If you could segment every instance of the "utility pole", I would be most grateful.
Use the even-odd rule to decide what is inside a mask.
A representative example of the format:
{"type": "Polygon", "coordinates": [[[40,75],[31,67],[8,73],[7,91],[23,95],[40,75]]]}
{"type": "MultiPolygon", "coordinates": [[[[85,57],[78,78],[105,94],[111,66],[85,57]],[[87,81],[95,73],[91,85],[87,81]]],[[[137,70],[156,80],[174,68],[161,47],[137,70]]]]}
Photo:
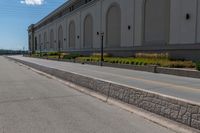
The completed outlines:
{"type": "Polygon", "coordinates": [[[104,32],[102,32],[101,35],[101,59],[100,66],[103,66],[104,56],[104,32]]]}

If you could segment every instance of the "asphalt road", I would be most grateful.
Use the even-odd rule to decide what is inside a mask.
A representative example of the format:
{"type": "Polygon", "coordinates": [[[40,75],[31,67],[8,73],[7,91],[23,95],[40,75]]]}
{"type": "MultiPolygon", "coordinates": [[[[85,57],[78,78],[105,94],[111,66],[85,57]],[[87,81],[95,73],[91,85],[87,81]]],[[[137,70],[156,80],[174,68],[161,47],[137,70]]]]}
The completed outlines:
{"type": "Polygon", "coordinates": [[[124,69],[115,68],[107,67],[102,67],[90,65],[84,65],[80,64],[63,62],[53,61],[48,60],[31,58],[19,56],[14,56],[11,58],[15,58],[27,61],[41,65],[62,70],[81,74],[86,76],[93,77],[110,81],[134,87],[149,90],[155,92],[161,93],[167,95],[176,97],[188,100],[198,102],[199,104],[200,100],[200,79],[176,76],[172,75],[158,74],[146,72],[137,71],[124,69]]]}
{"type": "Polygon", "coordinates": [[[0,56],[0,133],[162,133],[173,133],[172,131],[134,114],[128,112],[116,106],[107,104],[99,100],[77,91],[64,85],[64,84],[56,80],[37,73],[28,68],[0,56]]]}

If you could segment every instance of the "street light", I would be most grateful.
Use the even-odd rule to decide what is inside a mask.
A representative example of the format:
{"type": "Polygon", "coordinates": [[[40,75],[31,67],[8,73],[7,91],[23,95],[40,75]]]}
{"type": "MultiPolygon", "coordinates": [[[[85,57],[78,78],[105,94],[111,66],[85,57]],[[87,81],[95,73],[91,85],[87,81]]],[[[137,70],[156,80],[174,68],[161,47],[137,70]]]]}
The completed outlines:
{"type": "Polygon", "coordinates": [[[41,52],[42,52],[41,48],[41,44],[40,42],[40,57],[42,57],[42,53],[41,52]]]}
{"type": "Polygon", "coordinates": [[[23,47],[23,52],[22,50],[23,57],[25,54],[25,47],[23,47]]]}
{"type": "Polygon", "coordinates": [[[60,52],[60,39],[58,42],[58,52],[59,58],[60,60],[60,55],[61,57],[60,52]]]}
{"type": "Polygon", "coordinates": [[[104,32],[102,32],[101,35],[101,60],[100,65],[103,66],[104,56],[104,48],[103,50],[104,46],[103,47],[104,43],[104,32]]]}

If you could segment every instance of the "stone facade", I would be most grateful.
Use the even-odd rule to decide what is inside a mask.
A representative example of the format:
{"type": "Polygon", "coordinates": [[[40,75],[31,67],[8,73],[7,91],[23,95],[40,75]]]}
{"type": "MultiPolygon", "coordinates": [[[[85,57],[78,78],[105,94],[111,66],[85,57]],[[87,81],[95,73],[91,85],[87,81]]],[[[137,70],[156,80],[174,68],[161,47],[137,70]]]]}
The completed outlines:
{"type": "Polygon", "coordinates": [[[82,75],[77,74],[48,67],[39,65],[33,63],[15,59],[17,61],[34,68],[62,79],[92,90],[96,92],[100,93],[108,97],[109,98],[113,98],[138,107],[151,112],[162,116],[175,121],[200,130],[200,104],[198,103],[194,103],[190,101],[187,101],[173,97],[166,96],[161,94],[152,92],[145,90],[135,88],[122,85],[120,85],[117,83],[111,83],[111,82],[93,78],[82,75]]]}
{"type": "Polygon", "coordinates": [[[60,50],[66,52],[79,52],[85,54],[96,52],[99,52],[101,41],[101,33],[104,33],[104,44],[105,52],[123,56],[133,55],[136,52],[168,52],[171,56],[179,58],[198,59],[200,56],[199,49],[200,51],[200,4],[199,0],[70,0],[65,3],[46,17],[34,25],[34,30],[29,30],[29,34],[34,34],[34,36],[29,36],[33,41],[29,42],[30,46],[30,51],[56,51],[60,50]]]}

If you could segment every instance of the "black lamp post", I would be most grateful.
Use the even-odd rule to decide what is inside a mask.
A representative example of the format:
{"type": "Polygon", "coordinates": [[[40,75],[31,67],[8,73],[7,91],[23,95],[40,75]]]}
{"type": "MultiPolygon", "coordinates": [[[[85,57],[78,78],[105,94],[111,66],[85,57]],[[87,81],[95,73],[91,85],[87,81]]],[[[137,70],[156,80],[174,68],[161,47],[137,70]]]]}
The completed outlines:
{"type": "Polygon", "coordinates": [[[60,60],[60,39],[58,42],[58,53],[59,57],[58,57],[60,60]]]}
{"type": "Polygon", "coordinates": [[[102,32],[101,35],[101,60],[100,65],[103,66],[104,56],[104,32],[102,32]]]}
{"type": "Polygon", "coordinates": [[[41,47],[41,43],[40,45],[40,57],[42,57],[42,55],[41,50],[42,52],[41,47]]]}
{"type": "Polygon", "coordinates": [[[22,54],[24,57],[25,53],[25,47],[23,47],[22,54]]]}

